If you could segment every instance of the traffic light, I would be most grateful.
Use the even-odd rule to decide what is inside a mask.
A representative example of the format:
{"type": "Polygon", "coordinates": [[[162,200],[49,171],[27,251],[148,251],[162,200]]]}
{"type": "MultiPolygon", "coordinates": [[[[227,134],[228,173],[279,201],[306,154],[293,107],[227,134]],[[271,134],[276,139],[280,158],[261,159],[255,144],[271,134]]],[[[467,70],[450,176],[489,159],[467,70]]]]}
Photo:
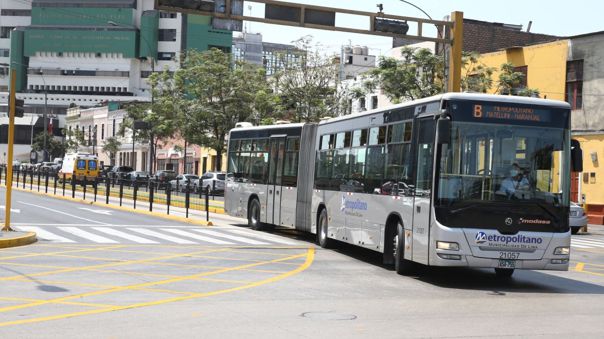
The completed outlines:
{"type": "Polygon", "coordinates": [[[14,110],[15,114],[15,117],[23,117],[24,115],[24,100],[22,99],[15,99],[15,106],[14,110]]]}
{"type": "Polygon", "coordinates": [[[374,30],[383,32],[399,34],[404,35],[408,33],[409,27],[408,23],[406,21],[402,21],[382,18],[376,17],[374,20],[374,30]]]}

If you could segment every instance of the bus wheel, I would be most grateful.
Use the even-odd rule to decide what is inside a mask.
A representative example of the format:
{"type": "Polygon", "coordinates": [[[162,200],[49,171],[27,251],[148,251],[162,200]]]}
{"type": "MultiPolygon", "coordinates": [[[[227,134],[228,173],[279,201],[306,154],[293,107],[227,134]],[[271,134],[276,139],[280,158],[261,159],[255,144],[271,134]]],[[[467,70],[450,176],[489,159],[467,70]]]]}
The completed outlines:
{"type": "Polygon", "coordinates": [[[328,217],[326,209],[322,209],[319,218],[318,222],[317,243],[323,248],[331,248],[333,244],[333,240],[328,237],[328,217]]]}
{"type": "Polygon", "coordinates": [[[251,229],[258,230],[262,229],[262,224],[260,221],[260,204],[258,200],[257,199],[253,199],[250,203],[248,210],[248,225],[251,229]]]}
{"type": "Polygon", "coordinates": [[[500,268],[494,268],[497,278],[506,279],[510,279],[514,272],[514,269],[500,268]]]}
{"type": "Polygon", "coordinates": [[[413,272],[413,264],[410,260],[404,259],[404,251],[405,247],[404,240],[404,231],[403,226],[399,223],[397,226],[397,231],[393,239],[393,246],[392,244],[395,269],[396,272],[401,275],[407,275],[413,272]]]}

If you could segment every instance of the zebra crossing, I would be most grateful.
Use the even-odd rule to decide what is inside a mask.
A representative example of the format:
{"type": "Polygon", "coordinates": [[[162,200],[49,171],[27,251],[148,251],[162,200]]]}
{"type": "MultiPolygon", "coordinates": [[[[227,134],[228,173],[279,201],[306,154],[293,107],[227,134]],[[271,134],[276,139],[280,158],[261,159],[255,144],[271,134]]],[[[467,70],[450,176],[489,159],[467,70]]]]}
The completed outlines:
{"type": "Polygon", "coordinates": [[[247,245],[257,246],[298,245],[297,241],[275,235],[251,230],[229,228],[203,229],[191,227],[161,226],[150,226],[144,227],[137,225],[104,226],[94,225],[83,225],[42,225],[32,226],[18,225],[12,227],[22,231],[35,232],[39,241],[54,243],[73,243],[122,244],[158,244],[201,245],[236,246],[247,245]]]}
{"type": "Polygon", "coordinates": [[[572,236],[571,241],[571,246],[580,249],[585,249],[604,248],[604,238],[598,238],[587,236],[582,235],[578,236],[572,236]]]}

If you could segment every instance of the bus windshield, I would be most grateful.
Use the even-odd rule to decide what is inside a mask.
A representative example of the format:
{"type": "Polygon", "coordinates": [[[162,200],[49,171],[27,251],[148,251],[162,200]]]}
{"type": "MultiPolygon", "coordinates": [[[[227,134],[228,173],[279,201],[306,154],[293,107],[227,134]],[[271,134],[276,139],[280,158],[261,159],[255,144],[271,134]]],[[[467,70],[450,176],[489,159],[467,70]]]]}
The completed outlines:
{"type": "Polygon", "coordinates": [[[561,194],[565,189],[569,177],[566,145],[568,141],[567,131],[563,128],[507,125],[500,124],[453,121],[450,140],[440,145],[440,160],[437,176],[438,185],[435,200],[437,219],[445,225],[453,227],[469,227],[498,228],[504,220],[508,219],[506,224],[517,230],[540,230],[558,228],[563,231],[569,221],[563,222],[568,213],[569,197],[561,194]]]}

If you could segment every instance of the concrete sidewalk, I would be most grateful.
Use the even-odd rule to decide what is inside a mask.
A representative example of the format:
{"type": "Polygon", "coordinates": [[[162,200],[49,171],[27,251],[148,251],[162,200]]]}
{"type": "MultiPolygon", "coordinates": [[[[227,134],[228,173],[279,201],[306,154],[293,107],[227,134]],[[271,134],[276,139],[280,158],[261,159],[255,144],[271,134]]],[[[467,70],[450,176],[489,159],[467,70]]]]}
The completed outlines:
{"type": "Polygon", "coordinates": [[[0,249],[3,248],[13,247],[27,245],[36,242],[37,240],[36,234],[33,232],[8,231],[0,231],[0,249]]]}

